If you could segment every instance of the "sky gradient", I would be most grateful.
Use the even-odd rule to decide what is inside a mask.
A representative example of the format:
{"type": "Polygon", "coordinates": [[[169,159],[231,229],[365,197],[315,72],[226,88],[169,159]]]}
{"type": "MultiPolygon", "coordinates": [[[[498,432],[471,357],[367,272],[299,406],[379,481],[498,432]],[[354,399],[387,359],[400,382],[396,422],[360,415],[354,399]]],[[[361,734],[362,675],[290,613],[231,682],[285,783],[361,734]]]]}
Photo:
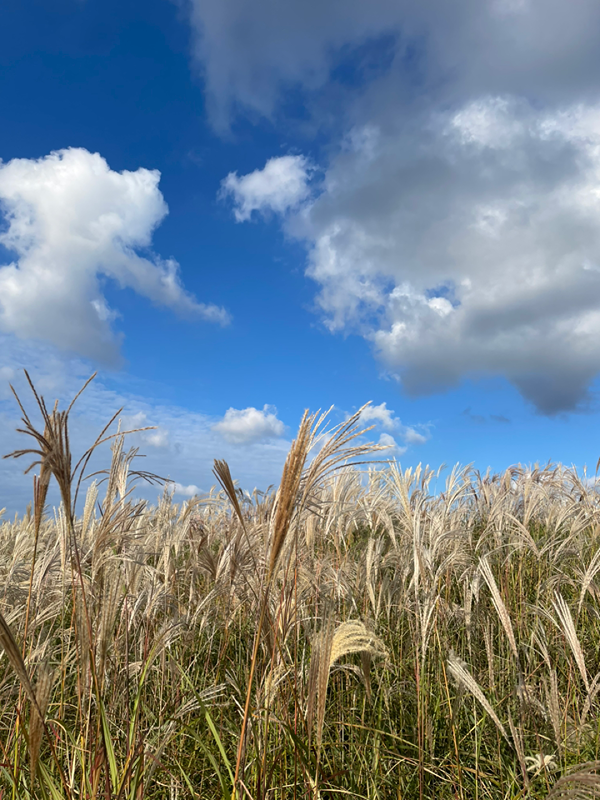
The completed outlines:
{"type": "MultiPolygon", "coordinates": [[[[372,400],[364,422],[375,426],[369,435],[403,465],[472,463],[480,469],[553,461],[596,469],[600,351],[600,7],[595,0],[427,0],[419,4],[391,1],[159,0],[106,0],[25,0],[0,7],[0,95],[4,112],[0,135],[0,445],[3,454],[23,445],[11,382],[34,413],[22,369],[27,369],[46,400],[67,402],[91,373],[99,372],[73,413],[73,449],[83,449],[121,406],[123,427],[158,426],[131,439],[145,456],[144,467],[171,479],[178,500],[211,489],[213,458],[225,458],[245,490],[274,484],[304,409],[330,408],[333,423],[372,400]]],[[[31,477],[22,475],[25,464],[1,461],[0,508],[21,512],[30,498],[31,477]]],[[[155,487],[141,493],[155,500],[155,487]]]]}

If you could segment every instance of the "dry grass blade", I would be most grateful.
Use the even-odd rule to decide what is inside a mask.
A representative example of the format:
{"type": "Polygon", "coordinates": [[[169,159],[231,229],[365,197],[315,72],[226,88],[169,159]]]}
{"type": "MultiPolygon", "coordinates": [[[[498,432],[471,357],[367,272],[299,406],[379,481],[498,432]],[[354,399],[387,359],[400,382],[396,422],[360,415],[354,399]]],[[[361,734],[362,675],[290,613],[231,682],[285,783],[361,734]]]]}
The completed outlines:
{"type": "Polygon", "coordinates": [[[515,750],[521,767],[524,783],[527,788],[529,785],[529,779],[523,739],[521,730],[516,727],[510,714],[508,720],[515,750]]]}
{"type": "Polygon", "coordinates": [[[580,614],[585,598],[586,593],[590,587],[596,575],[600,570],[600,549],[598,549],[592,559],[582,578],[581,583],[580,597],[579,598],[577,613],[580,614]]]}
{"type": "Polygon", "coordinates": [[[382,448],[376,445],[352,445],[355,439],[372,428],[360,430],[357,425],[365,405],[347,420],[329,431],[321,429],[329,413],[309,415],[306,410],[302,418],[297,435],[292,444],[285,463],[271,519],[271,540],[266,579],[263,591],[259,620],[256,630],[243,718],[238,748],[234,781],[234,787],[238,782],[250,708],[251,693],[258,654],[259,641],[268,611],[269,589],[282,551],[295,515],[305,507],[311,495],[327,475],[337,467],[357,457],[382,448]],[[322,446],[310,465],[305,469],[309,454],[314,447],[323,442],[322,446]]]}
{"type": "Polygon", "coordinates": [[[277,560],[290,525],[297,498],[304,465],[310,448],[311,428],[314,418],[305,413],[301,422],[298,435],[292,444],[286,460],[273,514],[273,530],[266,582],[263,589],[259,619],[254,636],[254,643],[247,688],[244,712],[238,745],[234,782],[234,797],[239,778],[250,709],[251,694],[258,655],[258,650],[263,627],[268,613],[269,589],[277,560]]]}
{"type": "Polygon", "coordinates": [[[559,621],[558,627],[561,629],[571,649],[588,694],[590,690],[589,681],[584,656],[579,639],[576,632],[574,622],[568,605],[564,599],[560,594],[556,593],[553,605],[556,611],[559,621]]]}
{"type": "Polygon", "coordinates": [[[11,630],[1,612],[0,613],[0,642],[14,671],[18,677],[26,693],[34,706],[37,706],[37,699],[26,668],[23,658],[14,638],[11,630]]]}
{"type": "MultiPolygon", "coordinates": [[[[71,485],[72,481],[71,464],[71,456],[68,432],[68,417],[74,401],[65,412],[59,412],[56,402],[52,412],[49,413],[43,397],[38,394],[28,373],[25,370],[27,380],[34,396],[44,424],[44,434],[40,433],[32,423],[24,408],[16,391],[11,384],[11,389],[23,414],[22,420],[25,426],[17,431],[32,437],[37,444],[39,448],[27,448],[14,451],[4,456],[4,458],[19,458],[26,454],[38,456],[38,460],[32,462],[25,471],[26,474],[37,465],[41,465],[43,470],[48,470],[57,480],[65,508],[71,513],[71,485]]],[[[95,376],[91,376],[77,395],[76,399],[95,376]]]]}
{"type": "Polygon", "coordinates": [[[35,775],[44,728],[44,722],[53,684],[53,675],[51,671],[44,666],[41,670],[36,686],[35,691],[37,699],[37,706],[32,705],[30,720],[29,735],[29,739],[28,743],[31,769],[31,775],[35,775]]]}
{"type": "Polygon", "coordinates": [[[322,415],[313,428],[311,440],[311,449],[324,442],[323,446],[315,456],[307,470],[304,482],[304,495],[306,496],[330,473],[371,453],[387,449],[387,446],[370,443],[362,444],[356,444],[356,439],[372,430],[373,426],[361,429],[359,425],[362,412],[370,405],[367,403],[345,421],[330,430],[319,431],[329,412],[322,415]]]}
{"type": "Polygon", "coordinates": [[[274,510],[272,542],[269,563],[269,575],[272,575],[283,546],[295,512],[304,508],[317,488],[329,474],[342,467],[357,463],[356,459],[386,448],[372,443],[354,444],[356,439],[371,430],[373,426],[363,429],[359,427],[360,415],[369,404],[367,403],[345,421],[331,429],[322,429],[331,409],[319,416],[318,412],[312,415],[305,413],[300,424],[298,434],[291,447],[285,464],[274,510]],[[310,452],[322,445],[310,464],[306,466],[310,452]]]}
{"type": "Polygon", "coordinates": [[[50,747],[53,759],[57,767],[66,798],[71,798],[71,792],[67,783],[60,762],[57,757],[53,742],[45,723],[45,710],[42,711],[25,666],[22,656],[11,631],[3,615],[0,612],[0,644],[4,650],[10,663],[13,668],[35,711],[50,747]]]}
{"type": "Polygon", "coordinates": [[[312,650],[309,677],[307,713],[307,725],[309,733],[309,743],[311,736],[316,709],[317,731],[316,735],[318,751],[321,743],[325,709],[325,703],[331,660],[331,654],[334,632],[334,626],[333,617],[327,619],[324,627],[316,638],[312,650]]]}
{"type": "MultiPolygon", "coordinates": [[[[41,465],[40,481],[48,479],[51,473],[58,483],[63,503],[72,520],[85,469],[98,446],[117,437],[130,433],[154,429],[151,426],[105,436],[105,434],[123,409],[116,411],[91,446],[86,450],[73,469],[69,435],[69,416],[76,401],[95,377],[96,372],[88,379],[77,393],[65,411],[58,411],[58,400],[52,412],[48,412],[44,398],[38,394],[26,369],[25,374],[41,415],[44,426],[43,434],[35,427],[27,413],[16,391],[11,384],[11,389],[22,413],[23,427],[16,430],[31,437],[39,446],[17,450],[3,456],[3,458],[19,458],[25,455],[37,456],[37,460],[33,461],[24,472],[27,473],[36,466],[41,465]],[[73,484],[76,490],[73,495],[73,484]]],[[[165,482],[158,476],[141,474],[147,479],[165,482]]]]}
{"type": "Polygon", "coordinates": [[[507,636],[512,651],[517,661],[519,659],[517,647],[511,620],[505,605],[501,596],[489,563],[486,558],[482,558],[480,562],[479,569],[487,584],[491,594],[493,603],[507,636]]]}
{"type": "Polygon", "coordinates": [[[600,776],[597,771],[600,769],[600,761],[594,761],[578,765],[575,772],[562,776],[556,783],[547,795],[547,800],[588,800],[600,797],[600,776]]]}
{"type": "Polygon", "coordinates": [[[227,496],[243,529],[246,530],[246,525],[239,502],[239,500],[231,474],[229,466],[225,460],[215,459],[214,464],[213,473],[227,496]]]}
{"type": "Polygon", "coordinates": [[[48,492],[51,475],[51,469],[47,463],[46,459],[42,459],[39,476],[34,476],[33,486],[34,504],[34,547],[32,559],[26,609],[23,643],[24,649],[26,644],[31,608],[33,582],[37,555],[38,543],[41,525],[48,492]]]}
{"type": "Polygon", "coordinates": [[[503,725],[488,701],[479,685],[472,676],[465,668],[459,659],[453,654],[448,659],[448,668],[450,672],[459,684],[464,685],[479,702],[494,722],[507,743],[512,746],[510,739],[503,725]]]}

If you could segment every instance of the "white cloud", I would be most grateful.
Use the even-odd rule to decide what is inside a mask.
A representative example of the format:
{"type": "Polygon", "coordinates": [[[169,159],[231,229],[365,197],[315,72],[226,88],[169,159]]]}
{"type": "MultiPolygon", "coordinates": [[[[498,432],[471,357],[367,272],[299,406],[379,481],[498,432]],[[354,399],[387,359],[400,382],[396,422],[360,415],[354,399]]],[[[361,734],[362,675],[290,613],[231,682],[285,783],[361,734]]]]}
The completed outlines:
{"type": "Polygon", "coordinates": [[[385,459],[390,458],[394,458],[404,454],[408,448],[405,446],[400,446],[392,435],[385,433],[381,433],[378,444],[388,449],[381,452],[381,457],[385,459]]]}
{"type": "Polygon", "coordinates": [[[220,195],[223,199],[229,196],[233,198],[235,219],[239,222],[249,220],[255,210],[264,213],[270,211],[282,214],[291,208],[299,205],[309,194],[308,184],[311,168],[307,159],[300,155],[292,156],[288,155],[269,159],[262,170],[256,170],[239,178],[237,172],[232,172],[222,181],[220,195]]]}
{"type": "Polygon", "coordinates": [[[390,430],[396,427],[398,420],[393,416],[394,412],[387,408],[386,402],[384,402],[379,405],[368,405],[361,413],[361,422],[366,423],[371,422],[375,422],[390,430]]]}
{"type": "Polygon", "coordinates": [[[122,288],[128,287],[157,304],[167,306],[177,312],[224,324],[228,321],[228,315],[222,308],[197,302],[182,286],[177,263],[171,259],[165,260],[149,252],[153,231],[168,212],[158,185],[160,175],[157,170],[113,171],[99,154],[73,148],[56,152],[39,159],[15,159],[0,166],[0,209],[9,227],[0,235],[0,244],[17,255],[14,262],[0,267],[0,330],[27,339],[38,339],[105,363],[118,360],[119,338],[110,325],[118,315],[109,307],[103,294],[102,279],[111,278],[122,288]]]}
{"type": "Polygon", "coordinates": [[[163,428],[160,427],[153,431],[148,431],[145,435],[145,440],[150,446],[162,449],[168,447],[170,442],[169,432],[163,428]]]}
{"type": "Polygon", "coordinates": [[[285,429],[283,422],[277,418],[277,411],[271,406],[265,405],[262,411],[252,407],[241,410],[231,408],[227,410],[222,420],[214,425],[213,429],[222,435],[230,444],[248,444],[275,438],[279,438],[283,436],[285,429]]]}
{"type": "Polygon", "coordinates": [[[173,484],[174,490],[174,495],[181,495],[187,497],[192,497],[201,494],[201,490],[196,485],[192,484],[185,486],[177,482],[173,484]]]}
{"type": "Polygon", "coordinates": [[[404,440],[407,445],[422,444],[428,441],[428,436],[418,431],[414,428],[410,427],[405,427],[402,433],[404,440]]]}
{"type": "Polygon", "coordinates": [[[393,431],[395,436],[403,440],[403,445],[398,445],[395,438],[389,433],[380,434],[379,444],[394,448],[394,454],[402,454],[412,445],[420,445],[426,443],[430,437],[428,425],[420,425],[421,432],[414,427],[404,425],[398,417],[394,416],[394,412],[387,408],[387,404],[384,402],[379,405],[368,405],[361,413],[361,422],[373,422],[380,425],[388,431],[393,431]]]}

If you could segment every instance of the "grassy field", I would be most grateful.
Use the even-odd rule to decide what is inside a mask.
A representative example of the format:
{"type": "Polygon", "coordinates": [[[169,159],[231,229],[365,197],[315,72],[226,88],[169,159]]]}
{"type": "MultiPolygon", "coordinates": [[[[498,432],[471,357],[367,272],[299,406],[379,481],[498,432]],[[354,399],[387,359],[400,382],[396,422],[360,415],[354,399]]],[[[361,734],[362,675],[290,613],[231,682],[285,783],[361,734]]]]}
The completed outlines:
{"type": "Polygon", "coordinates": [[[483,475],[458,467],[444,477],[424,467],[403,471],[396,465],[359,465],[372,450],[360,444],[359,415],[330,430],[322,418],[306,417],[291,448],[278,489],[249,496],[236,488],[225,462],[215,463],[217,492],[178,506],[167,491],[154,509],[135,498],[136,463],[120,434],[112,440],[112,466],[76,493],[87,460],[75,465],[68,448],[68,412],[48,411],[39,400],[40,428],[25,415],[23,427],[40,463],[31,509],[21,518],[0,525],[0,798],[104,799],[249,798],[453,798],[457,800],[600,796],[596,759],[600,759],[600,497],[593,483],[560,466],[483,475]],[[48,481],[58,481],[64,504],[55,511],[45,508],[48,481]]]}

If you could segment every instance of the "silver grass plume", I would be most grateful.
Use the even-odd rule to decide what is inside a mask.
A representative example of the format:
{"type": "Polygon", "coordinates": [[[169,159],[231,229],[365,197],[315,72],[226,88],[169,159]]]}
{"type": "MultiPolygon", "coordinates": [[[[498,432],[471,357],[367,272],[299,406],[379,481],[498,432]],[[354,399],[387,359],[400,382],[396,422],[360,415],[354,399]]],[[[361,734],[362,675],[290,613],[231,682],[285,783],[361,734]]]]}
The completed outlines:
{"type": "Polygon", "coordinates": [[[317,637],[313,646],[310,668],[308,706],[307,711],[307,724],[310,733],[315,713],[316,704],[316,741],[318,751],[321,746],[325,712],[327,689],[331,668],[343,656],[358,653],[386,657],[387,653],[384,643],[370,632],[361,620],[352,620],[344,622],[335,627],[331,618],[317,637]]]}
{"type": "Polygon", "coordinates": [[[487,699],[478,683],[467,670],[456,654],[451,653],[447,662],[449,671],[458,683],[468,689],[471,693],[479,702],[494,722],[503,737],[510,746],[511,744],[510,739],[503,725],[487,699]]]}

